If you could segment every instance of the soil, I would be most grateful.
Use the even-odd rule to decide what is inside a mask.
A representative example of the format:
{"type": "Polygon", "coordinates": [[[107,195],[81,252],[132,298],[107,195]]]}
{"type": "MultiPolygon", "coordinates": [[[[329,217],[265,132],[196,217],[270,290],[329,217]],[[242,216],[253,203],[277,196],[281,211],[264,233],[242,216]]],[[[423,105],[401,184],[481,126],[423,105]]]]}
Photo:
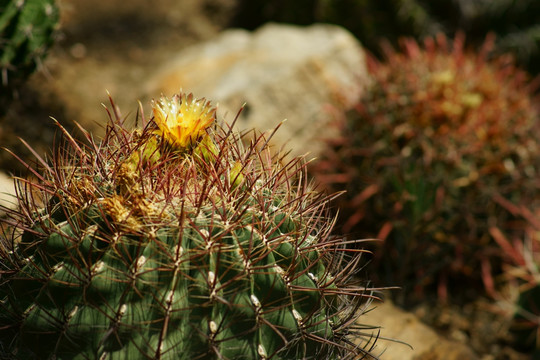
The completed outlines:
{"type": "Polygon", "coordinates": [[[517,351],[513,345],[514,339],[509,331],[511,324],[508,317],[508,307],[510,303],[495,302],[480,295],[477,300],[464,304],[448,304],[442,305],[435,299],[428,300],[411,309],[412,312],[446,339],[466,344],[478,355],[481,360],[524,360],[531,359],[530,355],[517,351]]]}
{"type": "MultiPolygon", "coordinates": [[[[17,138],[22,137],[40,154],[47,154],[57,139],[58,127],[49,117],[53,117],[69,131],[76,134],[74,120],[98,137],[107,119],[107,113],[101,105],[109,103],[107,91],[112,95],[118,107],[127,114],[136,112],[139,99],[147,110],[150,98],[145,92],[145,81],[164,60],[188,46],[212,38],[231,24],[239,0],[161,0],[157,1],[135,0],[95,0],[91,1],[59,0],[61,11],[61,22],[57,41],[39,72],[35,73],[18,93],[17,98],[10,107],[6,116],[0,120],[0,141],[3,147],[11,149],[26,161],[32,162],[33,156],[17,138]]],[[[508,323],[498,313],[492,302],[480,298],[477,302],[463,306],[441,306],[435,301],[427,301],[413,309],[419,317],[439,331],[443,336],[467,343],[484,360],[519,360],[530,358],[511,349],[508,332],[508,323]]],[[[0,155],[0,166],[4,171],[25,175],[25,166],[3,151],[0,155]]]]}

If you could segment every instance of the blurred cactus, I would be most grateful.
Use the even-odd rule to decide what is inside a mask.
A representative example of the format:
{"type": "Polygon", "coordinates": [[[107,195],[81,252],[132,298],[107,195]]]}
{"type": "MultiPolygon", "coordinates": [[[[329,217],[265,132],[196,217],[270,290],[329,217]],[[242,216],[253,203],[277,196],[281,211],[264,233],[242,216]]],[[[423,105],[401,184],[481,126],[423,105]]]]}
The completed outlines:
{"type": "Polygon", "coordinates": [[[104,139],[97,144],[87,132],[88,146],[77,142],[64,131],[66,141],[55,153],[51,164],[41,160],[43,172],[34,172],[40,183],[20,182],[20,211],[11,213],[12,234],[22,234],[1,251],[0,314],[0,343],[8,354],[19,359],[47,358],[68,359],[351,359],[367,354],[371,339],[359,337],[364,327],[355,322],[369,301],[371,291],[351,276],[357,271],[361,255],[345,248],[345,239],[329,236],[334,220],[328,216],[327,200],[306,183],[305,166],[299,158],[288,161],[270,151],[265,136],[251,136],[213,125],[215,112],[208,102],[188,95],[154,102],[154,118],[149,121],[142,119],[143,129],[127,130],[119,116],[108,125],[104,139]]]}
{"type": "Polygon", "coordinates": [[[514,336],[517,345],[520,350],[526,351],[531,353],[535,360],[540,354],[540,280],[538,280],[535,286],[525,290],[520,293],[516,305],[516,311],[513,318],[513,326],[511,330],[514,336]]]}
{"type": "Polygon", "coordinates": [[[59,15],[54,0],[0,0],[0,65],[2,97],[9,96],[14,83],[24,80],[40,63],[53,40],[53,33],[58,23],[59,15]]]}
{"type": "Polygon", "coordinates": [[[318,164],[319,179],[336,190],[348,190],[340,203],[346,219],[345,231],[359,232],[365,236],[385,239],[382,251],[378,251],[375,263],[379,268],[373,273],[390,276],[385,280],[399,285],[414,286],[420,293],[427,285],[438,284],[439,293],[443,298],[452,281],[457,287],[463,288],[466,279],[473,282],[483,280],[487,289],[491,288],[490,274],[498,268],[503,254],[489,233],[489,228],[495,224],[505,229],[514,216],[493,202],[494,196],[501,196],[511,201],[529,203],[538,202],[540,160],[538,103],[526,73],[516,68],[509,58],[502,57],[492,61],[486,58],[493,45],[493,39],[488,39],[479,53],[467,53],[463,47],[464,39],[460,34],[451,43],[442,35],[435,39],[427,38],[424,49],[411,39],[402,41],[404,54],[388,48],[386,62],[369,61],[375,83],[359,104],[342,122],[343,137],[333,142],[324,160],[318,164]]]}
{"type": "MultiPolygon", "coordinates": [[[[508,261],[504,264],[503,273],[500,278],[502,282],[501,290],[497,292],[497,297],[504,308],[508,308],[512,322],[510,331],[514,336],[515,345],[519,350],[532,353],[534,358],[540,356],[540,213],[539,209],[531,210],[524,206],[517,205],[499,197],[496,202],[520,219],[520,225],[524,230],[524,236],[520,237],[505,233],[495,226],[490,228],[490,232],[497,243],[507,256],[508,261]]],[[[518,225],[518,221],[514,221],[514,227],[518,225]]]]}

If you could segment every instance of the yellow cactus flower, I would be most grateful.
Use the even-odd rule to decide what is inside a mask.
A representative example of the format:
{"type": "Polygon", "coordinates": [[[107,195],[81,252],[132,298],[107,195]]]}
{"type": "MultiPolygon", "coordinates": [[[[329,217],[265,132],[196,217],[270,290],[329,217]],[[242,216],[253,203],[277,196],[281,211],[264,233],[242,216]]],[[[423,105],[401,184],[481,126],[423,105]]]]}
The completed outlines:
{"type": "Polygon", "coordinates": [[[162,136],[172,144],[182,148],[186,148],[195,142],[204,134],[207,127],[211,125],[215,118],[216,109],[210,106],[210,102],[204,99],[194,99],[193,94],[186,95],[174,95],[172,99],[162,97],[159,102],[153,102],[153,108],[154,120],[158,127],[162,136]]]}

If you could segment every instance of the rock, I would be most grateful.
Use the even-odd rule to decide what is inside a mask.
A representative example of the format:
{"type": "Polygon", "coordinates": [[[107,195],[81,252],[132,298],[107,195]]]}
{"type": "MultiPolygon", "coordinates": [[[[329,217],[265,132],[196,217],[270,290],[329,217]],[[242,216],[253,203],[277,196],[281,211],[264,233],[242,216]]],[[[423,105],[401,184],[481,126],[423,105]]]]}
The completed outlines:
{"type": "Polygon", "coordinates": [[[282,120],[287,119],[274,138],[275,144],[284,145],[296,155],[302,155],[308,152],[315,156],[322,146],[320,138],[328,135],[328,121],[332,118],[328,111],[333,107],[350,107],[360,96],[368,81],[364,52],[357,40],[345,30],[337,26],[321,24],[304,27],[286,25],[268,24],[253,32],[235,29],[225,31],[214,40],[192,46],[182,51],[163,68],[150,83],[148,93],[155,97],[162,92],[169,96],[181,89],[219,103],[218,111],[229,123],[234,117],[238,109],[245,103],[246,107],[237,122],[239,130],[255,128],[261,131],[273,130],[282,120]]]}
{"type": "Polygon", "coordinates": [[[433,330],[419,320],[415,315],[406,312],[396,307],[390,302],[385,302],[361,317],[360,323],[380,326],[380,337],[373,352],[376,355],[380,354],[381,360],[479,360],[478,356],[464,344],[447,340],[441,337],[433,330]]]}
{"type": "Polygon", "coordinates": [[[0,172],[0,215],[4,215],[4,209],[6,208],[11,209],[15,209],[17,205],[16,206],[15,188],[13,179],[9,176],[2,172],[0,172]]]}

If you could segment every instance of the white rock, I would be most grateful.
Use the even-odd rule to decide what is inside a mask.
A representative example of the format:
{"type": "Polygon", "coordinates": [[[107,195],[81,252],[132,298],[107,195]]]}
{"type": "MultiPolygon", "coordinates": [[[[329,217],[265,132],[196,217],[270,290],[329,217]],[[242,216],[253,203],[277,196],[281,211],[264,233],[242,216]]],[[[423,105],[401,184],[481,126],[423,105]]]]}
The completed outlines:
{"type": "MultiPolygon", "coordinates": [[[[375,309],[363,315],[359,319],[359,323],[380,326],[379,340],[377,342],[373,351],[374,355],[381,355],[381,359],[388,360],[423,360],[427,359],[434,360],[477,360],[479,359],[470,348],[463,344],[445,339],[440,336],[432,329],[423,323],[413,314],[403,311],[395,306],[389,301],[382,304],[378,304],[375,309]]],[[[374,331],[374,336],[377,336],[377,331],[374,331]]]]}
{"type": "Polygon", "coordinates": [[[0,216],[4,213],[3,209],[6,208],[11,209],[15,209],[17,205],[15,194],[15,190],[14,181],[11,177],[0,171],[0,216]]]}
{"type": "Polygon", "coordinates": [[[276,144],[282,145],[293,139],[286,147],[296,155],[310,153],[315,156],[322,146],[320,138],[328,136],[328,121],[332,118],[328,111],[332,107],[350,107],[360,96],[368,81],[364,52],[357,40],[345,30],[337,26],[321,24],[304,27],[287,25],[267,24],[253,33],[243,30],[227,30],[214,40],[190,47],[180,52],[176,58],[170,60],[150,83],[148,93],[155,98],[161,93],[170,96],[180,90],[193,93],[198,97],[205,97],[214,103],[219,103],[218,114],[231,122],[239,108],[246,102],[246,108],[236,124],[240,130],[255,128],[261,131],[273,130],[282,120],[288,119],[274,138],[276,144]]]}

